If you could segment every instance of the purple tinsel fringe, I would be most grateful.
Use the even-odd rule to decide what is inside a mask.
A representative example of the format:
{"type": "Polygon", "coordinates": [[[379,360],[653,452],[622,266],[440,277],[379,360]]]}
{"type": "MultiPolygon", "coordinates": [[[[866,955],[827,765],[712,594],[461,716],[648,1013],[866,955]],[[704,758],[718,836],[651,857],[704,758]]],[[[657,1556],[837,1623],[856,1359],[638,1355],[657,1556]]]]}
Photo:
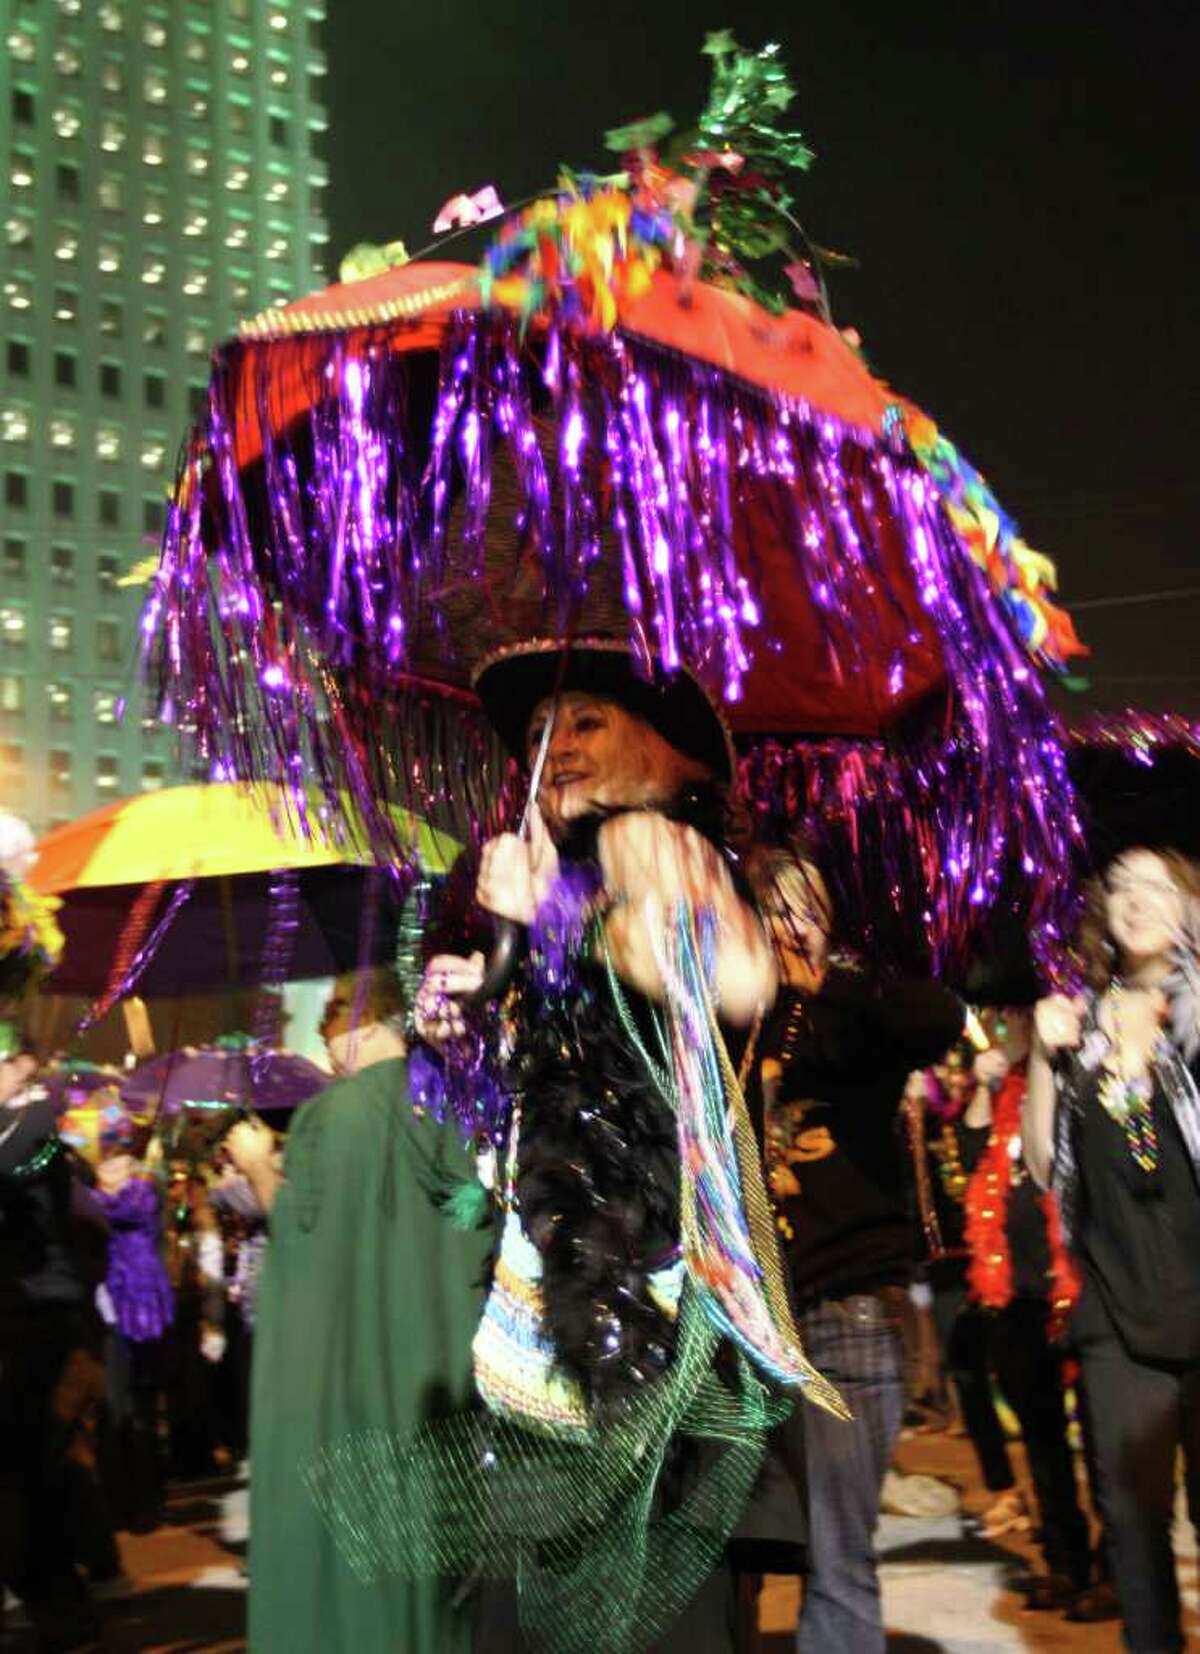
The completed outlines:
{"type": "Polygon", "coordinates": [[[583,951],[596,900],[602,889],[602,876],[596,864],[567,864],[562,867],[537,911],[529,931],[530,959],[534,984],[542,995],[560,995],[574,992],[578,985],[576,965],[583,951]]]}
{"type": "MultiPolygon", "coordinates": [[[[901,548],[920,607],[937,640],[948,687],[936,728],[897,725],[877,764],[823,754],[815,770],[785,742],[758,747],[743,770],[755,811],[776,816],[793,801],[821,826],[829,820],[815,777],[853,797],[850,832],[886,802],[896,823],[877,832],[870,894],[846,886],[864,926],[880,904],[880,871],[890,900],[940,969],[965,960],[992,910],[1015,906],[1031,924],[1046,962],[1061,958],[1069,868],[1080,830],[1057,723],[1006,609],[995,598],[893,420],[884,439],[640,339],[556,337],[558,370],[550,381],[507,319],[472,312],[455,317],[446,335],[432,420],[417,419],[413,359],[394,349],[387,325],[306,339],[232,344],[217,355],[207,411],[186,452],[142,629],[161,709],[232,775],[285,782],[297,797],[315,780],[336,820],[352,802],[383,860],[404,861],[389,806],[410,806],[467,838],[494,830],[509,770],[462,688],[479,649],[505,641],[505,623],[532,629],[519,595],[534,591],[538,630],[562,633],[581,620],[615,569],[618,606],[635,642],[669,664],[686,660],[735,710],[754,654],[771,650],[773,616],[762,611],[753,523],[761,520],[790,557],[795,602],[816,617],[834,674],[883,676],[897,709],[906,706],[904,649],[919,643],[890,584],[889,549],[901,548]],[[496,610],[463,641],[462,604],[482,590],[497,538],[493,486],[501,459],[519,495],[502,529],[517,548],[496,610]],[[238,471],[238,426],[255,406],[264,441],[261,464],[238,471]],[[305,410],[287,425],[274,416],[282,384],[303,385],[305,410]]],[[[780,659],[780,672],[803,672],[807,662],[780,659]]]]}
{"type": "Polygon", "coordinates": [[[441,1054],[420,1041],[410,1048],[408,1067],[409,1086],[413,1105],[439,1123],[455,1122],[466,1142],[501,1147],[506,1139],[511,1101],[497,1074],[494,1042],[476,1032],[472,1032],[441,1054]]]}

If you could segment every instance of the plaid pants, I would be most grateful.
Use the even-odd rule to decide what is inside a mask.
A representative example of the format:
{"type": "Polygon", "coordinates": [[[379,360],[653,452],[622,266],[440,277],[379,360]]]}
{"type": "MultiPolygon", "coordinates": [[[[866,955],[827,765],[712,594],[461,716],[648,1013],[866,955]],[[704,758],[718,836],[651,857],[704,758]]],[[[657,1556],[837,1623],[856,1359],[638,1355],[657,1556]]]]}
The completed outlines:
{"type": "Polygon", "coordinates": [[[809,1571],[796,1645],[798,1654],[883,1654],[885,1643],[874,1544],[881,1488],[902,1420],[905,1398],[905,1349],[899,1312],[884,1294],[858,1294],[820,1302],[799,1317],[799,1326],[810,1360],[840,1391],[854,1417],[846,1423],[814,1407],[805,1407],[804,1418],[809,1507],[809,1571]]]}

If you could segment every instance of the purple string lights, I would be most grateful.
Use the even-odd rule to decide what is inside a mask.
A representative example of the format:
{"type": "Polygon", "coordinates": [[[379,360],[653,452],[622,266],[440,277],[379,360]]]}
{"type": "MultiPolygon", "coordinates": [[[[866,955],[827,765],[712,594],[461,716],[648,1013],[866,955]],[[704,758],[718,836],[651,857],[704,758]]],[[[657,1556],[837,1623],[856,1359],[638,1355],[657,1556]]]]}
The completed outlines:
{"type": "MultiPolygon", "coordinates": [[[[552,332],[535,348],[503,316],[460,312],[446,330],[430,417],[420,412],[430,355],[406,355],[391,324],[308,338],[234,343],[217,355],[206,416],[188,447],[144,624],[147,658],[160,692],[207,756],[240,777],[319,786],[335,819],[353,803],[382,861],[404,861],[389,809],[399,803],[472,832],[485,826],[506,772],[471,705],[456,693],[486,648],[535,632],[626,628],[643,651],[694,667],[727,703],[737,728],[755,733],[740,711],[751,675],[773,660],[783,676],[816,670],[847,687],[877,684],[888,764],[841,773],[838,786],[882,785],[901,810],[905,844],[888,857],[889,889],[940,965],[963,957],[988,910],[1023,880],[1020,900],[1053,956],[1065,911],[1059,887],[1079,832],[1057,726],[1006,609],[992,594],[894,420],[884,438],[636,337],[552,332]],[[777,654],[784,617],[763,602],[766,554],[787,568],[787,600],[808,614],[813,659],[777,654]],[[914,672],[933,639],[946,691],[915,734],[901,718],[922,686],[914,672]],[[247,408],[257,409],[263,456],[240,472],[234,458],[247,408]],[[280,387],[304,384],[304,412],[285,420],[280,387]]],[[[754,759],[747,782],[783,773],[754,759]]]]}

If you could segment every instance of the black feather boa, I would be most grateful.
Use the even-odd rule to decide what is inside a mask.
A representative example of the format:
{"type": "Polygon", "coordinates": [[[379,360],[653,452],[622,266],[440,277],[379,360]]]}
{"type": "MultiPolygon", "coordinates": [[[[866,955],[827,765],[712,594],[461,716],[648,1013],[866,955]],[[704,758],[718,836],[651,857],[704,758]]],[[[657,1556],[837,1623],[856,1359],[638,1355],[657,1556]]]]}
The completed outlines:
{"type": "Polygon", "coordinates": [[[516,1189],[524,1229],[541,1254],[547,1325],[563,1372],[580,1383],[598,1419],[609,1415],[668,1364],[674,1345],[674,1320],[649,1296],[648,1275],[675,1259],[679,1241],[679,1161],[674,1117],[619,1024],[603,970],[589,963],[581,967],[578,990],[551,1003],[533,997],[517,1062],[523,1100],[516,1189]]]}
{"type": "MultiPolygon", "coordinates": [[[[580,1383],[598,1421],[611,1416],[669,1364],[675,1343],[675,1318],[652,1299],[648,1284],[651,1274],[679,1257],[679,1159],[675,1117],[622,1026],[604,966],[581,959],[574,991],[544,997],[527,971],[514,1067],[522,1109],[516,1188],[523,1226],[542,1258],[546,1321],[563,1373],[580,1383]]],[[[705,789],[690,794],[669,813],[720,844],[722,799],[705,789]]],[[[563,863],[595,862],[600,818],[577,824],[559,851],[563,863]]],[[[648,1001],[623,990],[645,1049],[659,1057],[648,1001]]]]}

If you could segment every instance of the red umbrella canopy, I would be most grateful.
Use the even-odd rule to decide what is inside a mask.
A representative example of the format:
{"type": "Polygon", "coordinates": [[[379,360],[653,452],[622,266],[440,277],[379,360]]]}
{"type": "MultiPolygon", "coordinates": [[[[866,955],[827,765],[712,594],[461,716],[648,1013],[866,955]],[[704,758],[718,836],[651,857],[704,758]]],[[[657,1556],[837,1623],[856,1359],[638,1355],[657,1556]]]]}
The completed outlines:
{"type": "Polygon", "coordinates": [[[261,316],[216,355],[207,408],[186,449],[145,628],[167,707],[237,774],[289,782],[312,770],[330,798],[347,791],[393,850],[378,801],[417,799],[424,812],[464,796],[479,818],[478,774],[497,778],[463,692],[476,661],[500,644],[536,634],[625,633],[648,660],[689,665],[721,700],[737,733],[895,736],[917,707],[937,707],[938,790],[959,812],[936,829],[958,839],[941,864],[963,869],[964,891],[998,891],[1005,859],[1052,866],[1065,848],[1050,802],[1063,774],[1035,668],[1060,665],[1076,644],[1067,619],[1049,599],[1054,569],[1026,545],[979,475],[926,417],[875,379],[826,314],[811,269],[787,267],[800,302],[787,306],[752,273],[757,254],[783,245],[758,224],[764,211],[791,219],[781,179],[806,150],[772,126],[780,88],[767,54],[740,54],[722,35],[712,45],[719,96],[670,161],[648,145],[645,124],[617,135],[628,170],[606,181],[565,175],[557,192],[503,221],[480,269],[433,260],[386,269],[261,316]]]}

